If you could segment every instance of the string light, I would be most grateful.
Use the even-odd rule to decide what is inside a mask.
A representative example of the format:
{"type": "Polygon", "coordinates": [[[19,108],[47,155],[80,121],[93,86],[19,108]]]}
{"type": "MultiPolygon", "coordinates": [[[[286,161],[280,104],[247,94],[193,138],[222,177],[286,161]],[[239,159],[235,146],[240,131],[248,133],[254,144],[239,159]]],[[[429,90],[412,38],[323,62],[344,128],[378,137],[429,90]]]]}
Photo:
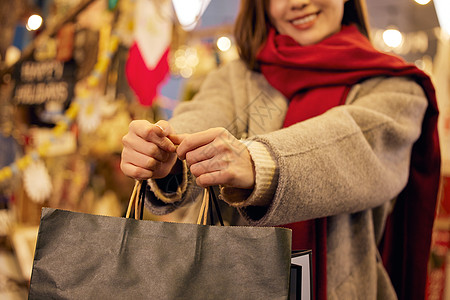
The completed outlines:
{"type": "Polygon", "coordinates": [[[221,36],[217,41],[217,43],[216,43],[219,50],[224,52],[230,49],[231,47],[231,40],[227,37],[221,36]]]}
{"type": "Polygon", "coordinates": [[[8,47],[6,52],[5,61],[6,65],[10,66],[14,64],[19,60],[21,56],[21,52],[20,49],[12,45],[8,47]]]}
{"type": "Polygon", "coordinates": [[[431,0],[414,0],[415,2],[421,5],[425,5],[429,3],[431,0]]]}
{"type": "Polygon", "coordinates": [[[43,20],[41,16],[34,14],[29,17],[27,23],[26,28],[28,31],[32,31],[36,30],[40,28],[43,22],[43,20]]]}
{"type": "Polygon", "coordinates": [[[173,65],[172,67],[174,72],[178,73],[184,78],[190,78],[194,73],[196,67],[199,63],[199,58],[196,49],[192,47],[183,47],[177,50],[176,50],[172,59],[173,61],[173,65]]]}
{"type": "Polygon", "coordinates": [[[384,43],[388,46],[392,48],[396,48],[400,46],[402,44],[403,40],[403,36],[401,32],[399,30],[391,28],[384,31],[382,36],[383,38],[384,43]]]}
{"type": "Polygon", "coordinates": [[[172,0],[174,10],[177,16],[178,21],[184,30],[189,31],[194,29],[198,22],[200,18],[206,9],[210,2],[210,0],[172,0]]]}

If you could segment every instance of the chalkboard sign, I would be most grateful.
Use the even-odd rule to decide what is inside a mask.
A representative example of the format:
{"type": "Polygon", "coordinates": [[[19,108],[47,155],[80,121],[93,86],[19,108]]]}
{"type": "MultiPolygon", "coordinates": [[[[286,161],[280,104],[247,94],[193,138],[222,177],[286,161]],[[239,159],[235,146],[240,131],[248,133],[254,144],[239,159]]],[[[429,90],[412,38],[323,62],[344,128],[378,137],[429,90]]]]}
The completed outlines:
{"type": "Polygon", "coordinates": [[[16,82],[14,94],[13,103],[17,105],[26,106],[30,111],[30,122],[37,125],[49,127],[53,125],[63,116],[64,112],[68,107],[74,95],[74,87],[76,79],[76,63],[73,61],[63,62],[54,59],[42,61],[30,60],[22,62],[15,71],[14,76],[16,82]]]}

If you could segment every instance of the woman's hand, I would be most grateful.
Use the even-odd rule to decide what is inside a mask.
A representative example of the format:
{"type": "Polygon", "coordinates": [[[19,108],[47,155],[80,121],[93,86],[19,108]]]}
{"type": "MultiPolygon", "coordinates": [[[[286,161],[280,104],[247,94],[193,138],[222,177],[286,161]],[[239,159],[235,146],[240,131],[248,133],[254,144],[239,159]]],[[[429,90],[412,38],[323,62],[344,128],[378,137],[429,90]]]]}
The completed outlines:
{"type": "Polygon", "coordinates": [[[187,135],[182,135],[176,136],[173,140],[179,145],[177,151],[178,157],[185,160],[191,172],[196,178],[197,185],[204,187],[215,185],[221,185],[238,188],[249,189],[253,189],[255,182],[255,173],[252,160],[246,146],[238,140],[229,132],[223,128],[213,128],[205,131],[187,135]]]}
{"type": "Polygon", "coordinates": [[[162,178],[167,176],[172,170],[176,164],[177,160],[176,148],[173,142],[169,139],[169,135],[174,134],[173,130],[167,121],[159,121],[155,125],[145,120],[135,120],[130,123],[129,128],[129,132],[122,138],[123,146],[121,161],[121,169],[124,174],[135,179],[142,180],[152,178],[162,178]]]}

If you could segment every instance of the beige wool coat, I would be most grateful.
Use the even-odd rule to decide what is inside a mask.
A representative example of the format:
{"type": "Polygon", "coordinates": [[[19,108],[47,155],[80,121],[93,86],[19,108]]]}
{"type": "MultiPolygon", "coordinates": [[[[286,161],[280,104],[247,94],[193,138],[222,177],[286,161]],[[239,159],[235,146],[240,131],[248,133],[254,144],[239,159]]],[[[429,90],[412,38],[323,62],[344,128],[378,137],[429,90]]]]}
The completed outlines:
{"type": "MultiPolygon", "coordinates": [[[[226,188],[222,190],[222,199],[233,199],[233,209],[239,212],[240,220],[233,219],[232,223],[247,224],[255,226],[273,226],[317,218],[327,217],[327,291],[329,299],[397,299],[395,292],[379,257],[377,245],[382,235],[386,218],[397,196],[407,183],[412,145],[419,137],[427,100],[421,87],[411,79],[401,77],[389,78],[379,77],[366,80],[352,88],[344,105],[333,108],[321,115],[282,129],[288,103],[284,96],[268,84],[263,75],[247,69],[243,62],[236,60],[209,74],[194,100],[179,105],[174,112],[174,117],[169,121],[177,133],[192,133],[214,127],[224,127],[246,144],[255,166],[256,174],[256,186],[251,195],[235,189],[226,188]]],[[[152,191],[146,198],[147,207],[155,214],[167,214],[181,207],[193,206],[201,191],[192,180],[187,168],[179,182],[177,189],[169,192],[164,190],[168,179],[148,181],[152,191]]],[[[191,215],[187,208],[185,222],[191,215]]]]}

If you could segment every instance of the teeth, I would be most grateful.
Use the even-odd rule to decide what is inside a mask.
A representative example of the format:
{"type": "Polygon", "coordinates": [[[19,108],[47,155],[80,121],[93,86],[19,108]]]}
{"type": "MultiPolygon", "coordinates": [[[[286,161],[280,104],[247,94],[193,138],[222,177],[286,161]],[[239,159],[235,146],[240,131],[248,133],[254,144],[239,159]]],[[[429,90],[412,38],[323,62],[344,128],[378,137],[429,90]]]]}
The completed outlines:
{"type": "Polygon", "coordinates": [[[315,14],[311,14],[313,15],[309,15],[303,18],[297,19],[293,21],[292,22],[293,25],[299,25],[307,23],[312,21],[318,16],[315,14]]]}

